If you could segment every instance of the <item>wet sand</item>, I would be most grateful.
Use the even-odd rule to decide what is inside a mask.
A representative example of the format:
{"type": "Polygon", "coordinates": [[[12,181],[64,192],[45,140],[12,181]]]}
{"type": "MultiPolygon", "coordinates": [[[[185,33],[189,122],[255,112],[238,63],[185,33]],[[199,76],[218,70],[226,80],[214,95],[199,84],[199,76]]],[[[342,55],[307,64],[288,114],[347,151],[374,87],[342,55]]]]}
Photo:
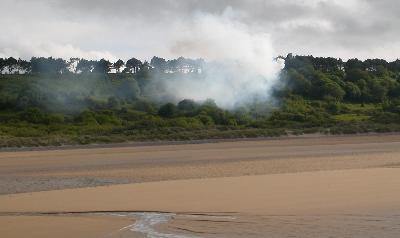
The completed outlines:
{"type": "Polygon", "coordinates": [[[120,231],[121,228],[134,223],[133,219],[129,219],[117,217],[93,215],[89,216],[64,216],[48,215],[46,216],[32,215],[30,216],[0,216],[0,236],[6,238],[36,237],[47,238],[87,238],[110,237],[117,237],[116,234],[120,235],[127,231],[120,231]]]}
{"type": "Polygon", "coordinates": [[[177,234],[169,237],[397,237],[400,232],[400,144],[400,136],[388,136],[333,137],[268,141],[253,141],[190,145],[174,145],[53,151],[11,152],[0,153],[0,212],[0,234],[8,234],[4,237],[26,237],[22,233],[37,237],[63,237],[56,234],[61,231],[69,237],[144,237],[133,225],[141,225],[140,229],[161,238],[163,234],[177,234]],[[43,228],[48,219],[57,224],[43,228]],[[63,222],[77,228],[62,228],[63,222]],[[105,186],[96,180],[108,181],[105,186]],[[115,234],[116,228],[125,228],[115,234]],[[107,225],[98,225],[107,220],[107,225]],[[25,229],[18,229],[22,224],[25,229]]]}
{"type": "Polygon", "coordinates": [[[227,177],[281,173],[288,173],[323,170],[400,166],[400,135],[372,135],[370,136],[321,137],[254,141],[240,141],[204,144],[171,145],[101,148],[91,149],[9,152],[0,152],[0,194],[6,194],[83,187],[144,182],[200,178],[227,177]]]}
{"type": "MultiPolygon", "coordinates": [[[[203,237],[212,237],[216,229],[224,238],[228,233],[239,234],[251,228],[259,227],[251,231],[257,237],[262,237],[273,229],[282,232],[280,221],[287,221],[281,226],[293,231],[296,226],[302,228],[305,233],[294,237],[309,237],[311,231],[317,234],[335,226],[346,225],[351,228],[358,227],[363,230],[355,230],[363,235],[367,235],[373,232],[383,237],[396,237],[400,231],[400,168],[374,168],[370,169],[327,171],[221,178],[169,181],[90,188],[72,189],[0,196],[0,213],[11,215],[17,213],[41,214],[46,213],[59,214],[77,212],[88,214],[95,212],[108,213],[133,212],[138,211],[169,212],[188,215],[198,215],[196,220],[204,221],[195,223],[189,219],[174,220],[162,229],[192,235],[201,233],[203,237]],[[203,219],[204,215],[212,216],[221,215],[232,217],[222,225],[213,219],[203,219]],[[213,223],[212,230],[205,227],[206,223],[213,223]],[[242,225],[230,229],[237,221],[242,225]],[[377,231],[377,227],[385,228],[377,231]],[[369,226],[374,222],[376,226],[369,226]]],[[[340,237],[335,229],[330,229],[329,236],[340,237]]]]}

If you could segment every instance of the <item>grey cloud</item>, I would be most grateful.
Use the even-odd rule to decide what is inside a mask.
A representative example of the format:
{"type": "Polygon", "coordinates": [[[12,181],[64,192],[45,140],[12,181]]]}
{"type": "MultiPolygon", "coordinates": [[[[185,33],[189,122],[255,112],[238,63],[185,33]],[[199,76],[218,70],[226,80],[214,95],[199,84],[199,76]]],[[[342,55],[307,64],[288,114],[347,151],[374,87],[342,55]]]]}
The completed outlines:
{"type": "Polygon", "coordinates": [[[156,55],[175,57],[171,47],[177,44],[176,37],[193,26],[194,19],[200,14],[209,14],[219,16],[231,11],[233,20],[245,25],[250,31],[261,32],[270,34],[276,54],[297,53],[348,58],[353,57],[365,58],[374,57],[393,59],[397,58],[396,50],[400,53],[400,44],[398,40],[400,36],[400,18],[398,13],[400,2],[396,0],[345,0],[203,0],[77,0],[1,0],[0,19],[4,33],[0,37],[0,56],[10,53],[23,57],[29,57],[36,53],[55,54],[61,50],[60,56],[76,53],[98,57],[118,57],[125,58],[132,56],[147,58],[156,55]],[[49,50],[47,45],[57,45],[49,50]]]}

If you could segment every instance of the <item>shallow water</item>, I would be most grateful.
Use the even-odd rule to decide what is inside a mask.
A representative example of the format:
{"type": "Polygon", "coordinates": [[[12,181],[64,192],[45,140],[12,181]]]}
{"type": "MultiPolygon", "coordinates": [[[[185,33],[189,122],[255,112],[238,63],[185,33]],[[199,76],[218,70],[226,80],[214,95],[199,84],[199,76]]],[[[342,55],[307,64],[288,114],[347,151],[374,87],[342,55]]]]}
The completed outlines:
{"type": "Polygon", "coordinates": [[[164,233],[160,231],[156,230],[156,226],[167,223],[178,214],[170,213],[144,212],[137,212],[139,213],[117,214],[112,214],[119,216],[130,216],[135,218],[136,222],[133,224],[120,229],[125,230],[127,229],[131,231],[142,233],[145,237],[150,238],[200,238],[199,236],[187,235],[180,234],[164,233]]]}

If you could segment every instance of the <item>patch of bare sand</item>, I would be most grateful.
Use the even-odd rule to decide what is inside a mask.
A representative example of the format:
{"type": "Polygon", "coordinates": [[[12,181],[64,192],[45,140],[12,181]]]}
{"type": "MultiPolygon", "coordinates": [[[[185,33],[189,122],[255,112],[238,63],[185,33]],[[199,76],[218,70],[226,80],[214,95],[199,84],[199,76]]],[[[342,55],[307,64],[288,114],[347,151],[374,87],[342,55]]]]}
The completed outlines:
{"type": "MultiPolygon", "coordinates": [[[[225,178],[199,179],[157,182],[103,187],[60,190],[0,196],[0,213],[25,212],[63,212],[126,211],[161,211],[178,213],[179,217],[157,228],[166,233],[196,235],[200,237],[269,237],[366,237],[397,237],[400,231],[399,221],[400,207],[400,168],[375,168],[369,169],[309,172],[290,174],[279,174],[225,178]],[[225,214],[226,218],[204,217],[225,214]]],[[[27,221],[27,228],[36,231],[41,223],[36,217],[27,221]]],[[[10,219],[0,219],[0,227],[6,227],[10,219]]],[[[23,237],[17,229],[15,234],[9,230],[10,237],[23,237]]],[[[134,233],[126,233],[117,237],[128,237],[134,233]]],[[[68,229],[64,229],[65,234],[71,234],[68,229]]]]}
{"type": "Polygon", "coordinates": [[[200,216],[196,215],[194,216],[178,215],[167,224],[163,224],[159,229],[167,233],[195,235],[205,238],[225,237],[234,238],[247,237],[290,238],[319,238],[323,237],[338,238],[348,237],[355,238],[375,237],[394,238],[398,238],[400,233],[399,217],[391,215],[350,214],[338,215],[267,215],[233,214],[233,216],[222,217],[214,214],[209,215],[205,214],[200,216]]]}
{"type": "MultiPolygon", "coordinates": [[[[224,178],[200,179],[156,182],[91,188],[74,189],[7,195],[0,196],[0,213],[7,214],[18,212],[26,213],[61,212],[89,212],[100,211],[104,212],[141,211],[161,211],[179,213],[177,217],[157,228],[165,234],[185,234],[200,237],[351,237],[397,237],[400,231],[399,219],[400,207],[400,168],[375,168],[368,169],[309,172],[290,174],[278,174],[224,178]],[[214,218],[224,214],[227,218],[214,218]]],[[[33,217],[25,221],[25,233],[40,234],[42,221],[33,217]]],[[[7,217],[0,220],[0,233],[13,221],[7,217]]],[[[24,237],[20,230],[12,229],[7,231],[10,237],[24,237]]],[[[123,234],[115,233],[113,237],[137,237],[138,234],[127,231],[123,234]]],[[[57,224],[55,229],[51,228],[48,234],[57,234],[57,224]]],[[[74,232],[67,229],[60,230],[69,235],[74,232]]],[[[96,226],[92,227],[96,233],[96,226]]],[[[86,222],[77,222],[82,225],[86,222]]]]}
{"type": "MultiPolygon", "coordinates": [[[[397,237],[400,232],[400,167],[400,136],[374,136],[327,137],[300,139],[287,139],[268,141],[246,141],[193,145],[170,145],[143,147],[106,148],[6,153],[0,153],[0,193],[7,194],[22,192],[84,187],[89,188],[27,193],[0,196],[0,237],[15,237],[64,237],[94,237],[127,225],[124,219],[112,222],[119,217],[99,217],[93,214],[79,215],[39,215],[44,212],[143,211],[166,211],[178,213],[167,223],[159,225],[157,229],[166,233],[195,235],[201,237],[397,237]],[[226,219],[216,218],[222,214],[228,215],[226,219]],[[125,185],[112,185],[119,183],[138,183],[125,185]],[[107,187],[90,187],[111,184],[107,187]],[[35,212],[28,216],[27,212],[35,212]]],[[[125,229],[109,237],[136,237],[141,235],[125,229]]]]}
{"type": "Polygon", "coordinates": [[[303,172],[308,171],[386,167],[397,166],[400,162],[400,135],[374,135],[366,136],[304,138],[254,141],[242,141],[205,144],[170,145],[84,149],[39,151],[11,152],[0,153],[0,194],[6,194],[94,186],[171,180],[235,176],[303,172]]]}
{"type": "Polygon", "coordinates": [[[133,219],[129,219],[121,217],[102,216],[98,215],[72,216],[41,216],[36,215],[32,216],[0,216],[0,237],[9,238],[20,238],[24,237],[35,238],[77,238],[126,237],[140,237],[139,234],[135,234],[132,232],[128,232],[120,229],[133,223],[134,223],[133,219]],[[127,236],[121,236],[125,234],[127,236]]]}
{"type": "Polygon", "coordinates": [[[158,211],[181,212],[232,212],[262,214],[278,214],[285,215],[298,214],[365,213],[376,211],[392,211],[400,209],[400,168],[380,168],[378,169],[348,170],[267,175],[224,178],[169,181],[102,187],[41,192],[0,196],[0,212],[66,212],[89,211],[158,211]]]}
{"type": "Polygon", "coordinates": [[[111,180],[116,180],[130,178],[137,182],[143,182],[187,179],[225,177],[234,177],[248,175],[276,174],[334,170],[355,169],[398,167],[400,163],[400,153],[396,152],[392,153],[388,153],[357,155],[329,156],[305,158],[294,158],[259,160],[246,160],[226,162],[216,162],[192,164],[189,163],[177,165],[169,165],[141,166],[130,168],[106,169],[102,169],[90,171],[67,171],[43,172],[39,176],[54,177],[82,177],[105,178],[111,180]]]}

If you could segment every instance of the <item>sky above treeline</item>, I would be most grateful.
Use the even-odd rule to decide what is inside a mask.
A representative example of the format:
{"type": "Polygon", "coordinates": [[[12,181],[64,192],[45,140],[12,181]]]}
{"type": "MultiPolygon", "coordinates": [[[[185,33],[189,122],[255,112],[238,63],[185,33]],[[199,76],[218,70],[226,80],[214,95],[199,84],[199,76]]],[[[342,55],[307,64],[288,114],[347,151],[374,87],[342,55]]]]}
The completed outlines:
{"type": "MultiPolygon", "coordinates": [[[[0,19],[2,32],[0,36],[0,57],[12,56],[27,59],[33,56],[49,56],[66,58],[79,57],[90,59],[105,58],[111,60],[135,57],[145,60],[155,55],[167,58],[183,57],[219,59],[224,54],[236,55],[244,54],[244,57],[256,57],[260,44],[275,56],[291,53],[305,55],[340,57],[344,59],[353,58],[381,58],[392,60],[400,58],[400,1],[394,0],[171,0],[0,0],[0,19]],[[245,51],[255,51],[249,55],[245,51]]],[[[229,55],[228,59],[237,58],[229,55]]]]}

